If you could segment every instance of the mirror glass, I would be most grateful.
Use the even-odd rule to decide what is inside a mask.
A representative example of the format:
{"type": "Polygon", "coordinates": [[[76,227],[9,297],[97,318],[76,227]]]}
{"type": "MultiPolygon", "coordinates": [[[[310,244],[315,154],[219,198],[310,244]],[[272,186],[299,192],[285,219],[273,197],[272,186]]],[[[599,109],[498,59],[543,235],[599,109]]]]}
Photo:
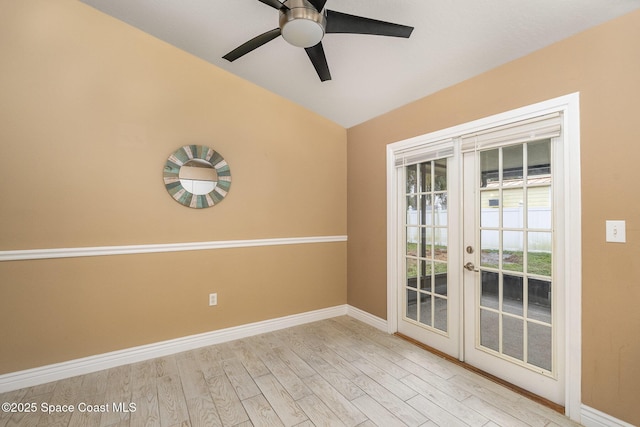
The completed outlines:
{"type": "Polygon", "coordinates": [[[195,195],[202,195],[207,194],[214,190],[217,184],[218,178],[218,174],[211,164],[204,160],[200,159],[192,159],[181,166],[179,173],[180,182],[185,190],[195,195]]]}

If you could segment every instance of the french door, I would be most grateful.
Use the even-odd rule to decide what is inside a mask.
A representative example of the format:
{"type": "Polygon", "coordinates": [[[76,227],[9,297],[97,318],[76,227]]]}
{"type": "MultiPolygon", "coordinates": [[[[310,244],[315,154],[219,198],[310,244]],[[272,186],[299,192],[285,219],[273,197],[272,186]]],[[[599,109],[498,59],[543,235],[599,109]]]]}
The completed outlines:
{"type": "Polygon", "coordinates": [[[560,302],[563,292],[554,272],[558,251],[557,226],[554,193],[562,191],[555,179],[552,145],[561,143],[550,138],[466,153],[463,157],[464,172],[464,271],[463,278],[465,314],[462,325],[465,331],[465,361],[470,364],[559,404],[564,404],[564,378],[561,372],[563,357],[563,315],[560,302]]]}
{"type": "Polygon", "coordinates": [[[452,170],[456,170],[452,157],[424,161],[407,166],[400,172],[403,178],[400,191],[403,195],[401,200],[403,224],[402,230],[403,254],[401,262],[404,279],[399,289],[400,295],[402,319],[398,326],[400,332],[426,343],[449,354],[457,353],[460,343],[459,313],[460,287],[455,285],[460,279],[461,273],[454,266],[460,262],[460,256],[450,243],[458,238],[458,229],[450,226],[458,221],[458,215],[455,210],[450,209],[450,200],[459,198],[458,186],[452,182],[452,170]]]}
{"type": "Polygon", "coordinates": [[[418,146],[396,153],[396,227],[399,244],[396,251],[397,331],[556,403],[565,405],[565,295],[563,277],[559,272],[564,262],[564,218],[561,213],[564,197],[564,179],[556,167],[564,161],[560,114],[552,114],[441,141],[431,146],[418,146]]]}

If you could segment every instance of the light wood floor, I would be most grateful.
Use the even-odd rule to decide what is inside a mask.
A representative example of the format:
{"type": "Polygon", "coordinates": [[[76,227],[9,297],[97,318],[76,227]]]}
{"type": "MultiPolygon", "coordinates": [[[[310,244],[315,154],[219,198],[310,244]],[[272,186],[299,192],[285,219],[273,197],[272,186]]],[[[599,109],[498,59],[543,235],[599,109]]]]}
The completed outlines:
{"type": "Polygon", "coordinates": [[[377,330],[352,318],[344,316],[235,341],[2,394],[0,402],[36,403],[37,412],[28,414],[0,413],[0,426],[253,426],[447,426],[576,426],[561,415],[398,338],[377,330]],[[47,414],[42,412],[42,403],[50,405],[74,405],[75,412],[47,414]],[[80,412],[81,404],[107,405],[109,412],[80,412]],[[119,403],[135,405],[135,412],[118,411],[119,403]]]}

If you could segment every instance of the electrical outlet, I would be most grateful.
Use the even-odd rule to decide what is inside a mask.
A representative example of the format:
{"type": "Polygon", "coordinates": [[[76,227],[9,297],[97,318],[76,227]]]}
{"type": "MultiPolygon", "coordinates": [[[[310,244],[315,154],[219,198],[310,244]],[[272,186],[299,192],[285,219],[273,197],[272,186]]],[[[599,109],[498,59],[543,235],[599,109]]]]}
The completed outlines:
{"type": "Polygon", "coordinates": [[[209,294],[209,306],[213,306],[217,305],[217,293],[213,293],[209,294]]]}

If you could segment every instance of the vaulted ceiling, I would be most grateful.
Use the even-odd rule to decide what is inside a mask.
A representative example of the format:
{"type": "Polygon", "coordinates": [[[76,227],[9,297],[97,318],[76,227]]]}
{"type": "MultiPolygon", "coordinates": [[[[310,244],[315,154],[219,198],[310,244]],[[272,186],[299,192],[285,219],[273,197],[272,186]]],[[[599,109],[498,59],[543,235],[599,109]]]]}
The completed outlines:
{"type": "Polygon", "coordinates": [[[589,28],[639,8],[639,0],[326,0],[326,9],[415,27],[410,39],[357,34],[326,34],[322,41],[332,80],[321,82],[304,49],[290,45],[280,36],[231,63],[221,57],[255,36],[278,27],[279,11],[258,0],[80,0],[85,3],[213,64],[297,103],[347,128],[491,69],[589,28]]]}

